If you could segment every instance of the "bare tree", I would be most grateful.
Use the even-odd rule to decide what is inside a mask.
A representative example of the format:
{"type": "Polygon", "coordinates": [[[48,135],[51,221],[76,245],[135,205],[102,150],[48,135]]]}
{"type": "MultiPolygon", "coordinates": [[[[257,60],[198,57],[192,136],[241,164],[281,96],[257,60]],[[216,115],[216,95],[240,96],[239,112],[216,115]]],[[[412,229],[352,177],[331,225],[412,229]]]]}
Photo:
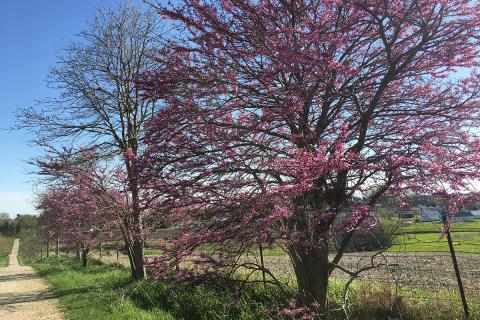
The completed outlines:
{"type": "Polygon", "coordinates": [[[124,155],[136,155],[141,148],[139,140],[144,123],[155,113],[155,102],[151,100],[143,100],[135,84],[136,79],[151,66],[150,55],[158,51],[162,44],[158,16],[147,7],[133,5],[129,3],[122,3],[115,9],[99,8],[95,20],[83,31],[79,34],[74,42],[60,52],[57,64],[51,68],[48,79],[48,85],[60,93],[57,97],[44,99],[34,106],[19,109],[17,117],[19,128],[31,130],[37,137],[35,142],[46,143],[59,142],[73,144],[82,144],[96,149],[103,158],[122,162],[128,177],[127,182],[131,194],[133,211],[124,220],[125,228],[131,231],[131,237],[126,237],[125,242],[128,249],[133,279],[141,279],[145,276],[144,263],[144,239],[140,186],[136,175],[132,158],[124,155]]]}

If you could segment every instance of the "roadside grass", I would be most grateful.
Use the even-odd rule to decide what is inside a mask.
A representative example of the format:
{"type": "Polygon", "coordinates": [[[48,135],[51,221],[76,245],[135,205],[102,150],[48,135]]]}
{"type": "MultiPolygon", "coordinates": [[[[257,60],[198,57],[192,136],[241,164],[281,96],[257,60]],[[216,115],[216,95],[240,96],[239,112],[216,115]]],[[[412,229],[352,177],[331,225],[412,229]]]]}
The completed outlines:
{"type": "Polygon", "coordinates": [[[72,258],[64,257],[60,258],[50,257],[33,264],[34,269],[49,282],[53,289],[53,293],[58,297],[62,309],[69,319],[75,320],[96,319],[114,320],[121,319],[148,319],[170,320],[175,319],[170,314],[159,309],[144,310],[135,305],[126,295],[131,286],[130,275],[127,269],[100,264],[91,263],[89,267],[85,269],[76,261],[72,258]]]}
{"type": "Polygon", "coordinates": [[[32,264],[31,263],[27,257],[26,259],[26,257],[19,254],[17,257],[17,258],[19,265],[23,266],[28,265],[32,264]]]}
{"type": "Polygon", "coordinates": [[[0,267],[7,267],[9,263],[9,257],[8,257],[11,253],[14,239],[9,237],[0,236],[0,267]]]}
{"type": "MultiPolygon", "coordinates": [[[[243,320],[269,320],[291,319],[278,316],[278,311],[286,306],[286,301],[291,297],[281,293],[278,289],[251,284],[245,286],[240,295],[239,284],[224,283],[219,279],[215,286],[176,284],[172,284],[161,281],[153,283],[144,281],[138,282],[131,282],[129,270],[118,266],[93,262],[85,269],[73,258],[63,256],[59,258],[51,256],[32,265],[51,285],[54,293],[59,299],[61,307],[70,320],[100,319],[113,320],[126,319],[191,320],[225,320],[236,319],[243,320]]],[[[462,310],[458,295],[455,291],[443,290],[437,293],[424,288],[401,289],[400,295],[395,294],[395,286],[372,281],[355,281],[351,289],[348,311],[352,319],[394,319],[441,320],[462,319],[462,310]]],[[[329,319],[345,319],[345,314],[341,307],[343,299],[345,280],[332,279],[329,288],[330,307],[335,310],[329,319]]],[[[472,319],[480,319],[479,297],[470,297],[472,319]]]]}
{"type": "Polygon", "coordinates": [[[266,290],[261,286],[255,286],[249,287],[248,294],[239,297],[235,290],[223,288],[213,288],[201,286],[174,285],[163,282],[152,283],[146,282],[131,282],[129,270],[122,267],[93,262],[85,269],[71,257],[49,257],[31,265],[51,284],[54,293],[59,299],[61,307],[71,320],[97,319],[113,320],[122,319],[152,319],[165,320],[182,319],[186,320],[209,319],[238,319],[242,320],[265,319],[275,319],[267,315],[268,309],[285,300],[278,298],[279,293],[272,290],[266,290]]]}

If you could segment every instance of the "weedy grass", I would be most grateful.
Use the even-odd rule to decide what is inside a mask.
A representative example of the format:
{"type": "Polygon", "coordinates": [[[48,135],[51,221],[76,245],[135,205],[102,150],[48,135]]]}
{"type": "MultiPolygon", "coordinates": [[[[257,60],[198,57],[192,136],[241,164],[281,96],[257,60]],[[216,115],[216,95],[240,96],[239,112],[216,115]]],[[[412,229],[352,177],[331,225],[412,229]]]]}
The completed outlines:
{"type": "Polygon", "coordinates": [[[146,319],[171,320],[175,318],[167,312],[157,308],[146,310],[141,308],[128,298],[129,288],[131,287],[130,274],[127,269],[116,266],[110,266],[92,262],[87,268],[83,268],[80,263],[69,257],[51,257],[32,264],[36,271],[48,281],[53,289],[53,293],[58,297],[62,309],[69,319],[81,320],[92,319],[118,320],[123,319],[146,319]]]}
{"type": "Polygon", "coordinates": [[[69,319],[104,319],[108,320],[127,319],[157,319],[161,320],[180,319],[188,320],[207,319],[238,319],[242,320],[267,319],[280,319],[269,315],[270,310],[277,310],[285,299],[281,299],[278,291],[260,286],[250,286],[239,295],[239,291],[231,287],[223,287],[219,284],[215,288],[202,285],[193,286],[185,285],[175,285],[162,282],[151,283],[146,281],[134,282],[130,281],[130,271],[125,268],[97,263],[92,263],[85,269],[71,257],[50,257],[32,265],[51,285],[54,293],[59,299],[62,308],[67,315],[69,319]]]}
{"type": "MultiPolygon", "coordinates": [[[[459,291],[447,289],[435,291],[421,286],[396,288],[393,284],[366,280],[353,282],[348,297],[348,303],[346,307],[350,319],[368,320],[373,319],[378,320],[382,319],[397,320],[459,320],[464,319],[463,307],[458,292],[459,291]]],[[[346,319],[345,311],[341,307],[341,302],[344,301],[345,285],[345,280],[337,279],[332,279],[329,288],[329,300],[338,304],[335,311],[331,314],[333,319],[346,319]]],[[[480,292],[473,296],[470,291],[467,295],[470,313],[469,320],[480,320],[480,292]]],[[[334,305],[331,309],[335,309],[334,305]]]]}
{"type": "Polygon", "coordinates": [[[14,239],[8,237],[0,236],[0,267],[7,267],[9,263],[9,256],[12,250],[13,242],[14,239]]]}
{"type": "Polygon", "coordinates": [[[31,262],[24,256],[20,255],[18,255],[17,258],[18,261],[21,266],[30,265],[31,262]]]}
{"type": "MultiPolygon", "coordinates": [[[[288,319],[278,315],[278,311],[285,307],[289,298],[277,289],[259,284],[245,286],[242,290],[238,290],[240,284],[223,282],[219,278],[215,286],[176,284],[167,283],[163,281],[155,282],[131,282],[129,270],[123,267],[99,263],[94,261],[85,269],[73,257],[49,257],[32,265],[52,286],[54,294],[59,298],[60,304],[68,319],[76,320],[95,319],[117,320],[121,319],[196,320],[228,320],[233,319],[246,320],[269,319],[273,320],[288,319]]],[[[408,290],[404,288],[400,295],[396,294],[394,286],[375,282],[359,281],[353,284],[349,296],[348,313],[351,319],[394,319],[443,320],[462,319],[462,310],[460,301],[455,292],[432,292],[427,289],[419,288],[408,290]]],[[[328,319],[346,319],[345,313],[342,308],[345,280],[331,279],[329,293],[330,308],[334,309],[328,319]]],[[[471,320],[480,319],[479,299],[470,297],[472,315],[471,320]]]]}

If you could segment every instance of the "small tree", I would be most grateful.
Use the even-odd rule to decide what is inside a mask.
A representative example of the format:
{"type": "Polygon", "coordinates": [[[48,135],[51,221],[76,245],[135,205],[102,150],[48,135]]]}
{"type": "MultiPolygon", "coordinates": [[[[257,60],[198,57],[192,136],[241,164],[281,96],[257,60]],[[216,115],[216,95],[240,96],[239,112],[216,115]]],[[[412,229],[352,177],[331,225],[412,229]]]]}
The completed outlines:
{"type": "MultiPolygon", "coordinates": [[[[62,181],[56,180],[57,184],[39,195],[37,208],[42,210],[39,219],[39,225],[43,240],[49,243],[52,236],[69,248],[73,248],[79,253],[83,266],[87,266],[88,261],[87,257],[90,249],[104,238],[121,231],[117,228],[120,224],[116,218],[118,214],[116,206],[110,206],[104,194],[98,190],[97,185],[102,183],[94,180],[98,179],[94,171],[84,168],[69,176],[65,173],[61,174],[62,181]]],[[[109,196],[114,199],[114,190],[108,190],[109,196]]]]}
{"type": "MultiPolygon", "coordinates": [[[[130,223],[133,206],[132,195],[125,182],[129,178],[120,166],[111,168],[109,163],[103,165],[97,160],[99,157],[94,150],[83,148],[79,150],[65,148],[58,150],[51,148],[49,154],[41,160],[34,162],[37,168],[36,174],[40,177],[40,182],[47,186],[47,191],[40,196],[38,206],[44,211],[40,218],[44,223],[43,227],[46,231],[53,230],[64,244],[78,249],[85,264],[88,250],[105,239],[110,239],[117,234],[121,234],[127,249],[127,253],[130,263],[134,264],[133,242],[136,236],[136,230],[130,223]]],[[[141,205],[142,210],[148,207],[148,202],[142,200],[141,205]]],[[[132,267],[132,277],[134,271],[132,267]]]]}

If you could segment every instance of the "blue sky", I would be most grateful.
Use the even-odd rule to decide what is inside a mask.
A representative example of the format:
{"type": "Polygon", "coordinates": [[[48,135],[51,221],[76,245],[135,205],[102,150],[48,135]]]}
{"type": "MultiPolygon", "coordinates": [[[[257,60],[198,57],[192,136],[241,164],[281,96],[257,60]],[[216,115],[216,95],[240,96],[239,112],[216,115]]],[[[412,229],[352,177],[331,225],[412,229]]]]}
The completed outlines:
{"type": "Polygon", "coordinates": [[[30,0],[16,0],[14,1],[1,1],[0,18],[0,146],[1,153],[0,164],[0,212],[8,212],[12,217],[18,214],[35,213],[32,202],[32,193],[35,188],[31,178],[27,173],[31,168],[24,162],[39,152],[27,143],[30,137],[24,132],[11,132],[2,129],[11,127],[15,121],[15,109],[19,106],[28,106],[34,104],[35,100],[56,94],[46,87],[45,80],[50,66],[54,65],[56,58],[56,52],[64,47],[74,39],[75,34],[85,28],[87,22],[92,20],[97,6],[101,5],[108,6],[116,5],[114,0],[44,0],[40,1],[30,0]]]}

